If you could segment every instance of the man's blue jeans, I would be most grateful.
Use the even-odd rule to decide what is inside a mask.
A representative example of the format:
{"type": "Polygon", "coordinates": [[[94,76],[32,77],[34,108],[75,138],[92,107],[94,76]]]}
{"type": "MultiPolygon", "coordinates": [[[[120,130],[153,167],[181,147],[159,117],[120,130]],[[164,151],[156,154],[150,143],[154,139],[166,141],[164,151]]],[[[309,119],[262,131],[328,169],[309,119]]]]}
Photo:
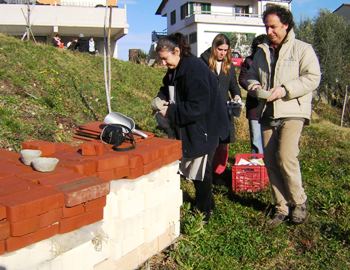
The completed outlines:
{"type": "Polygon", "coordinates": [[[252,153],[259,153],[263,154],[263,141],[261,127],[260,122],[259,124],[258,120],[249,120],[249,124],[250,138],[252,153]]]}

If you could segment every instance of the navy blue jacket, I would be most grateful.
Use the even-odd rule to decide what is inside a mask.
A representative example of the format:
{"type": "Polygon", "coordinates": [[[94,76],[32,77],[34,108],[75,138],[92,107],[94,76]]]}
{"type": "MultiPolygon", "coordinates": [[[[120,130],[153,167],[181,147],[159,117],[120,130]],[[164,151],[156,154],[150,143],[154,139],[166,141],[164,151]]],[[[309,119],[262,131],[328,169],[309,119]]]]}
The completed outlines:
{"type": "Polygon", "coordinates": [[[169,69],[163,80],[164,85],[161,89],[164,95],[168,97],[168,85],[174,85],[176,90],[175,99],[175,104],[170,104],[167,112],[170,122],[180,130],[180,136],[182,143],[183,157],[194,158],[213,152],[219,143],[219,139],[223,140],[229,136],[229,124],[227,116],[226,106],[223,102],[223,98],[218,90],[218,82],[216,77],[208,68],[203,61],[194,56],[182,57],[176,69],[173,80],[168,79],[175,71],[169,69]]]}

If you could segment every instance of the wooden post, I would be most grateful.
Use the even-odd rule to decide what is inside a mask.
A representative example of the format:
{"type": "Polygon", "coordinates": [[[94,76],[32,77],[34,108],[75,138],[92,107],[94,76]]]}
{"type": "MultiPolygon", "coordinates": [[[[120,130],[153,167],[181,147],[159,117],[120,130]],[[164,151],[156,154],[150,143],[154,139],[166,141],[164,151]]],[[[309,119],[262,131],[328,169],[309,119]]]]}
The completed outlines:
{"type": "Polygon", "coordinates": [[[340,125],[342,128],[343,124],[343,120],[345,112],[346,105],[348,100],[348,85],[346,85],[346,89],[344,101],[343,106],[341,120],[341,125],[340,125]]]}

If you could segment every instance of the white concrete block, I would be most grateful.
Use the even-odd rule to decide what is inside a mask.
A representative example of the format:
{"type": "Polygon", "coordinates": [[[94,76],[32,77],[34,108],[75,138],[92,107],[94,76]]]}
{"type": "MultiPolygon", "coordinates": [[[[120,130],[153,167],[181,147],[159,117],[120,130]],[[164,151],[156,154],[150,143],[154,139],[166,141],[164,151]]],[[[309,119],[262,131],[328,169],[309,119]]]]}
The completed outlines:
{"type": "Polygon", "coordinates": [[[119,218],[115,218],[111,219],[105,220],[104,219],[102,227],[104,232],[106,233],[108,239],[113,240],[111,241],[121,242],[124,233],[123,220],[122,220],[119,218]]]}
{"type": "Polygon", "coordinates": [[[180,207],[182,203],[182,192],[180,188],[180,178],[177,173],[178,167],[177,161],[158,170],[134,180],[121,180],[111,181],[111,190],[107,197],[107,203],[104,209],[104,220],[84,227],[70,233],[59,235],[11,253],[6,253],[0,256],[0,265],[9,270],[68,270],[117,269],[133,269],[171,243],[174,239],[180,235],[180,207]],[[101,268],[107,266],[113,268],[101,268]]]}
{"type": "Polygon", "coordinates": [[[132,236],[131,236],[126,239],[123,240],[122,245],[122,256],[123,256],[136,249],[144,243],[144,237],[140,235],[132,236]]]}
{"type": "Polygon", "coordinates": [[[116,242],[112,240],[111,239],[108,243],[109,251],[109,259],[110,259],[114,261],[118,261],[122,256],[122,242],[116,242]]]}
{"type": "Polygon", "coordinates": [[[104,219],[109,218],[115,218],[119,216],[118,200],[118,196],[113,192],[110,192],[107,196],[106,201],[106,205],[104,208],[104,219]]]}
{"type": "Polygon", "coordinates": [[[135,216],[144,211],[144,197],[143,195],[141,196],[136,196],[132,198],[130,198],[126,201],[119,201],[118,205],[119,209],[119,217],[122,219],[126,219],[130,217],[135,216]]]}
{"type": "Polygon", "coordinates": [[[39,242],[23,248],[14,252],[6,253],[0,256],[0,266],[6,268],[4,269],[19,270],[36,269],[36,266],[43,261],[46,260],[52,259],[54,256],[51,250],[51,243],[48,239],[43,241],[39,242]]]}

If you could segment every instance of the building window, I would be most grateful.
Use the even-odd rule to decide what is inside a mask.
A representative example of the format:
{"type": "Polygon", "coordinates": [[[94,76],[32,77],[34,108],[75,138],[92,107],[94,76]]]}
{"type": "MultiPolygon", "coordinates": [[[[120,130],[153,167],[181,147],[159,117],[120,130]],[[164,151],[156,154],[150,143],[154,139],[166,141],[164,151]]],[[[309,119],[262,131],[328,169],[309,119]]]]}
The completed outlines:
{"type": "Polygon", "coordinates": [[[176,22],[176,10],[173,10],[171,13],[170,21],[171,25],[174,25],[176,22]]]}
{"type": "Polygon", "coordinates": [[[181,20],[182,20],[188,16],[189,15],[188,12],[188,5],[187,3],[181,6],[181,20]]]}
{"type": "Polygon", "coordinates": [[[189,43],[192,44],[197,42],[197,32],[192,32],[194,33],[190,33],[189,36],[189,43]]]}
{"type": "Polygon", "coordinates": [[[211,4],[209,3],[201,3],[201,14],[211,14],[211,4]]]}
{"type": "Polygon", "coordinates": [[[249,6],[234,6],[234,10],[236,15],[243,16],[248,16],[249,14],[249,6]]]}
{"type": "Polygon", "coordinates": [[[194,13],[194,6],[195,6],[193,2],[189,2],[191,3],[188,3],[189,9],[189,15],[193,15],[194,13]]]}

